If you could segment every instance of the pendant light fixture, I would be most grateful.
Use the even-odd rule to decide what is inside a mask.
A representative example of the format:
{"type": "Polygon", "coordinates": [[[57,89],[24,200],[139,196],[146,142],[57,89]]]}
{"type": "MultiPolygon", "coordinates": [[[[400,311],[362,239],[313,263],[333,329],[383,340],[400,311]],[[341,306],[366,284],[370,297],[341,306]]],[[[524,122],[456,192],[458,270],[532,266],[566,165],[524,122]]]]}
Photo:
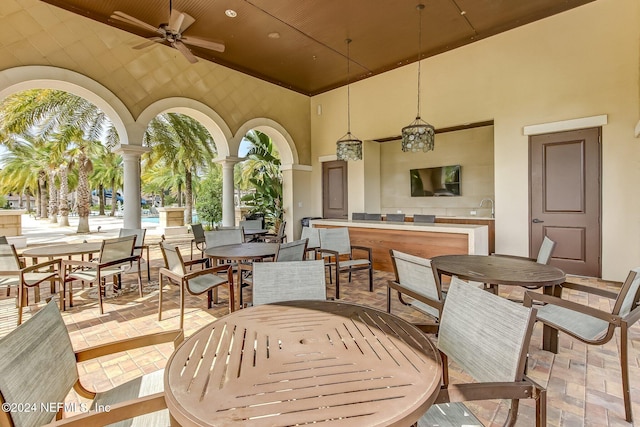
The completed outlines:
{"type": "Polygon", "coordinates": [[[347,113],[348,117],[348,132],[336,142],[337,159],[346,161],[353,160],[362,160],[362,141],[351,134],[350,129],[350,47],[351,39],[346,39],[347,47],[347,105],[348,109],[347,113]]]}
{"type": "Polygon", "coordinates": [[[402,151],[407,152],[417,152],[422,151],[426,152],[434,149],[435,128],[420,118],[420,93],[421,49],[422,11],[425,7],[424,4],[418,4],[416,7],[419,12],[419,41],[418,64],[418,86],[417,96],[418,102],[416,119],[410,124],[402,129],[402,151]]]}

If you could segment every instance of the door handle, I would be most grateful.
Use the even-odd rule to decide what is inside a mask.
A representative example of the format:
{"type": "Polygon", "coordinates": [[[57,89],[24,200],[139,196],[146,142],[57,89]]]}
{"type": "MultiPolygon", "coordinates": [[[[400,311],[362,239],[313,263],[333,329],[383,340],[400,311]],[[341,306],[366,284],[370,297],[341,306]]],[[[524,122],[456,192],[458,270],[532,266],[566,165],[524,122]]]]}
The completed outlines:
{"type": "Polygon", "coordinates": [[[531,221],[534,223],[542,223],[545,221],[541,220],[540,220],[536,218],[531,221]]]}

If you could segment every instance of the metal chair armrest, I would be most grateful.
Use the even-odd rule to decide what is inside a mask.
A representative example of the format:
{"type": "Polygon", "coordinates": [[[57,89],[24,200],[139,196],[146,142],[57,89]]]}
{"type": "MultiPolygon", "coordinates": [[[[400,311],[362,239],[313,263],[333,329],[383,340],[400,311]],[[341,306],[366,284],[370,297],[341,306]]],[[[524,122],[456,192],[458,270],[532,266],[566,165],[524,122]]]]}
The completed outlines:
{"type": "Polygon", "coordinates": [[[108,425],[135,417],[161,410],[166,408],[166,404],[164,392],[161,392],[115,404],[109,406],[109,411],[92,411],[71,417],[59,420],[46,425],[46,426],[57,427],[61,426],[70,427],[83,427],[89,425],[108,425]]]}

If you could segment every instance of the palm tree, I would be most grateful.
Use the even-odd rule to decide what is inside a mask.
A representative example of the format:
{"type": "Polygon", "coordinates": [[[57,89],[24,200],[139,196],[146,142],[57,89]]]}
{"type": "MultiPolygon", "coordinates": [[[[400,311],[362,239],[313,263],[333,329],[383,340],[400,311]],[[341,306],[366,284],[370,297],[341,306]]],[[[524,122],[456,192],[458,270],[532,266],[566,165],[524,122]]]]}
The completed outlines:
{"type": "Polygon", "coordinates": [[[4,156],[1,163],[3,167],[1,174],[4,192],[16,191],[26,188],[25,192],[36,195],[36,217],[43,217],[47,215],[47,209],[48,199],[46,186],[47,172],[49,161],[46,149],[47,141],[27,133],[21,135],[15,134],[5,135],[0,143],[8,149],[8,154],[4,156]]]}
{"type": "MultiPolygon", "coordinates": [[[[94,187],[99,186],[99,195],[101,203],[104,199],[104,195],[103,188],[110,188],[112,193],[111,216],[115,216],[116,205],[116,201],[115,197],[117,190],[123,186],[123,160],[121,156],[109,150],[104,146],[100,151],[100,155],[94,159],[94,169],[90,179],[94,187]]],[[[100,213],[104,214],[104,210],[100,213]]]]}
{"type": "Polygon", "coordinates": [[[192,223],[194,176],[202,172],[216,155],[215,146],[210,134],[203,125],[196,120],[188,116],[174,113],[163,113],[152,120],[144,136],[143,143],[152,148],[151,152],[145,155],[145,165],[153,169],[156,163],[162,162],[170,169],[172,177],[175,181],[172,187],[177,186],[177,196],[182,206],[182,192],[184,188],[185,202],[185,223],[192,223]]]}
{"type": "MultiPolygon", "coordinates": [[[[52,89],[35,89],[21,92],[8,97],[0,102],[0,133],[7,134],[13,133],[20,134],[32,130],[37,130],[39,136],[46,140],[57,133],[63,137],[62,141],[70,143],[69,153],[73,162],[78,169],[77,208],[79,217],[78,232],[89,232],[90,192],[88,177],[92,167],[91,156],[99,139],[105,140],[108,147],[113,147],[119,140],[113,125],[104,113],[88,100],[66,92],[52,89]]],[[[38,178],[43,182],[46,178],[46,172],[38,178]]]]}

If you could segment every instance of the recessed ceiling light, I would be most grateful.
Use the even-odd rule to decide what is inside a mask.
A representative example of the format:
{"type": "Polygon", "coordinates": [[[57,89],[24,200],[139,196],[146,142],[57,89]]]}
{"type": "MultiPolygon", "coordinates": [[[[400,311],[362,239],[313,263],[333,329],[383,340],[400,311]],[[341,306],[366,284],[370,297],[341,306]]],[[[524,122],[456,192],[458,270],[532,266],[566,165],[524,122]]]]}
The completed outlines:
{"type": "Polygon", "coordinates": [[[268,34],[268,37],[272,39],[279,39],[280,37],[280,33],[276,32],[272,32],[268,34]]]}
{"type": "Polygon", "coordinates": [[[237,16],[237,12],[231,9],[227,9],[225,12],[225,15],[229,17],[234,18],[237,16]]]}

